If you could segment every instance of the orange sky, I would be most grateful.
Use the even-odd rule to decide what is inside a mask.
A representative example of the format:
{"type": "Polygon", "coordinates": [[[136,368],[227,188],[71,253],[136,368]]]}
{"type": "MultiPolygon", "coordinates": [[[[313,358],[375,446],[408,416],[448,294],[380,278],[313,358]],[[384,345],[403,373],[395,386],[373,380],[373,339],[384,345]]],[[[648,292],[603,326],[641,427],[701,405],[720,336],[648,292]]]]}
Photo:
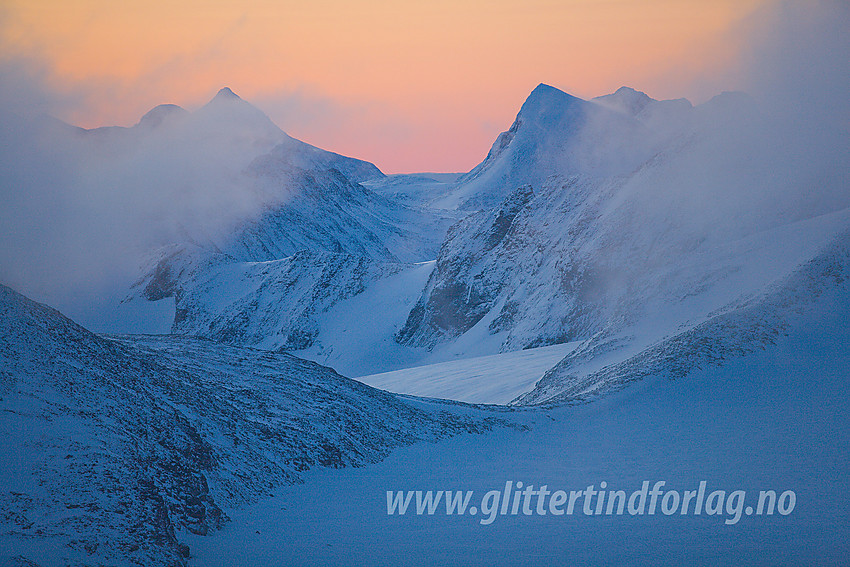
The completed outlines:
{"type": "Polygon", "coordinates": [[[525,97],[537,83],[546,82],[583,98],[609,93],[625,83],[658,98],[692,96],[700,77],[735,54],[724,33],[758,4],[759,0],[213,0],[166,1],[160,0],[5,0],[0,10],[3,53],[41,58],[47,66],[52,87],[75,95],[62,118],[87,127],[109,124],[130,125],[154,105],[169,101],[193,110],[226,85],[262,109],[288,133],[319,146],[372,161],[385,171],[467,171],[483,158],[496,135],[508,127],[525,97]]]}

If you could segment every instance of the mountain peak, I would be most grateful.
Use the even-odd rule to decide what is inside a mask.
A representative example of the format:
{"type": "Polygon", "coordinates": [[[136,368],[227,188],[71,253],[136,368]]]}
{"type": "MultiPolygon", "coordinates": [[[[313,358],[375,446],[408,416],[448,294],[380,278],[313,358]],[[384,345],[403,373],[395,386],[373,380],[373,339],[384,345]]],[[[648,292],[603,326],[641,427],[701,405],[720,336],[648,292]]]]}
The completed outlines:
{"type": "Polygon", "coordinates": [[[626,86],[622,86],[615,91],[614,95],[627,96],[634,96],[649,97],[643,92],[635,89],[631,87],[626,86]]]}
{"type": "Polygon", "coordinates": [[[580,99],[551,86],[541,83],[532,91],[522,106],[519,113],[518,118],[522,118],[536,120],[544,116],[554,115],[558,115],[576,102],[582,102],[580,99]]]}
{"type": "Polygon", "coordinates": [[[237,95],[228,87],[223,87],[218,91],[214,97],[207,102],[204,108],[215,108],[220,109],[227,108],[254,107],[252,105],[237,95]]]}
{"type": "Polygon", "coordinates": [[[644,92],[625,86],[621,86],[614,93],[594,98],[593,101],[600,103],[610,108],[635,116],[641,112],[645,107],[655,101],[644,92]]]}
{"type": "Polygon", "coordinates": [[[205,105],[193,113],[193,121],[197,124],[207,124],[203,127],[232,135],[240,131],[244,136],[249,132],[258,139],[264,139],[269,142],[278,143],[284,134],[269,118],[264,112],[238,96],[229,87],[224,87],[205,105]]]}
{"type": "Polygon", "coordinates": [[[180,106],[172,104],[162,104],[155,107],[145,114],[139,121],[138,126],[150,128],[155,128],[165,121],[173,117],[186,115],[188,112],[180,106]]]}
{"type": "Polygon", "coordinates": [[[526,100],[524,106],[532,106],[556,104],[560,104],[579,99],[559,89],[543,83],[540,84],[534,88],[526,100]]]}
{"type": "Polygon", "coordinates": [[[543,95],[547,93],[556,93],[567,94],[559,89],[550,85],[543,83],[539,83],[532,91],[530,97],[543,95]]]}
{"type": "Polygon", "coordinates": [[[225,86],[226,87],[221,88],[215,96],[213,100],[219,99],[220,100],[243,100],[239,96],[234,93],[229,87],[225,86]]]}

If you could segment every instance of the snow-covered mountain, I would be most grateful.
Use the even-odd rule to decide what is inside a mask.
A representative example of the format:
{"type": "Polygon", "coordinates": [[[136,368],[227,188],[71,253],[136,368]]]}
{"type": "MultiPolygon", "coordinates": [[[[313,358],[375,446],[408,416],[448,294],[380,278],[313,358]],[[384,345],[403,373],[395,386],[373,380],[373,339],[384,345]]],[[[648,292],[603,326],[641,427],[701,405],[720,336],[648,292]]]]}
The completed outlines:
{"type": "MultiPolygon", "coordinates": [[[[850,227],[850,193],[838,171],[848,168],[833,156],[817,156],[813,166],[804,139],[776,142],[774,126],[767,126],[750,98],[729,92],[697,107],[674,102],[659,103],[636,91],[622,89],[598,102],[642,121],[649,141],[641,144],[650,156],[634,171],[609,175],[552,168],[542,182],[540,173],[527,176],[532,183],[516,186],[498,206],[473,213],[450,229],[429,280],[396,340],[405,345],[431,349],[457,341],[466,335],[486,336],[502,352],[579,340],[587,342],[567,359],[594,359],[593,371],[633,355],[669,334],[688,328],[790,276],[850,227]],[[652,129],[661,114],[670,111],[662,129],[652,129]]],[[[565,147],[536,143],[536,164],[557,162],[565,147]]],[[[551,103],[564,110],[576,107],[577,101],[545,89],[551,103]]],[[[584,139],[593,149],[598,129],[586,121],[584,139]]],[[[472,173],[489,169],[501,160],[494,152],[472,173]]],[[[482,186],[494,196],[502,192],[500,183],[482,186]]],[[[510,132],[502,137],[506,149],[514,143],[510,132]]],[[[523,402],[547,399],[537,391],[523,402]]],[[[528,101],[516,122],[522,129],[528,101]]],[[[546,140],[565,135],[542,132],[546,140]]],[[[539,91],[530,98],[539,104],[539,91]]]]}
{"type": "MultiPolygon", "coordinates": [[[[224,88],[209,104],[183,120],[199,114],[203,129],[188,128],[198,136],[230,136],[229,141],[250,142],[258,150],[249,161],[244,160],[227,172],[234,189],[205,207],[227,207],[232,197],[244,200],[213,225],[185,229],[165,240],[148,255],[148,265],[129,300],[175,298],[177,310],[172,331],[269,348],[302,348],[312,345],[318,330],[314,314],[366,288],[364,284],[381,275],[397,273],[407,264],[433,259],[449,224],[459,216],[455,213],[405,205],[366,188],[360,181],[383,179],[383,175],[374,165],[313,147],[283,134],[259,111],[224,88]],[[247,297],[238,283],[252,280],[255,290],[277,289],[282,277],[299,292],[276,294],[274,306],[267,311],[256,311],[257,302],[247,297]],[[265,136],[274,134],[274,145],[264,143],[265,136]],[[321,291],[309,291],[322,283],[321,291]],[[270,262],[262,268],[256,262],[270,262]],[[225,275],[220,268],[229,265],[225,275]]],[[[180,169],[192,185],[205,177],[180,169]]]]}
{"type": "MultiPolygon", "coordinates": [[[[264,241],[286,243],[278,248],[255,246],[200,261],[168,258],[138,284],[150,300],[174,295],[178,307],[173,332],[272,349],[289,349],[355,376],[574,341],[588,342],[571,356],[592,352],[597,363],[620,361],[791,275],[850,226],[850,200],[830,155],[808,156],[804,140],[774,143],[780,130],[764,119],[753,100],[739,93],[725,93],[695,108],[686,101],[658,101],[629,88],[586,102],[542,84],[531,93],[510,130],[499,137],[486,161],[456,181],[412,176],[406,180],[421,210],[423,186],[463,207],[500,200],[466,216],[450,228],[434,262],[411,264],[412,255],[374,253],[382,242],[393,242],[376,229],[372,248],[343,243],[329,255],[310,240],[294,242],[285,230],[268,230],[264,241]]],[[[357,202],[345,201],[328,219],[346,218],[346,208],[352,207],[362,227],[375,207],[358,208],[357,202]]],[[[392,194],[405,193],[405,178],[370,183],[392,194]]],[[[292,215],[286,228],[310,223],[292,215]]],[[[269,183],[293,171],[288,167],[269,183]]],[[[324,180],[321,191],[335,183],[324,180]]]]}
{"type": "Polygon", "coordinates": [[[466,431],[483,431],[502,421],[499,415],[457,405],[407,402],[339,375],[324,367],[289,356],[176,336],[101,336],[91,333],[55,311],[0,285],[0,427],[3,459],[0,477],[0,546],[3,563],[54,565],[62,564],[185,565],[191,551],[183,542],[187,533],[207,535],[228,522],[222,508],[230,509],[268,495],[281,486],[298,481],[303,471],[316,466],[340,468],[378,461],[396,447],[422,439],[437,439],[466,431]]]}
{"type": "MultiPolygon", "coordinates": [[[[829,239],[848,226],[850,211],[844,208],[808,217],[799,210],[771,210],[762,202],[755,219],[738,218],[730,223],[731,210],[715,210],[716,219],[689,217],[687,206],[675,201],[651,202],[662,190],[670,169],[661,161],[628,178],[601,181],[584,177],[554,178],[535,191],[530,185],[518,188],[497,208],[474,213],[452,228],[439,255],[431,278],[397,339],[406,344],[428,347],[453,339],[483,324],[491,335],[500,335],[503,350],[512,350],[590,337],[599,332],[659,319],[660,313],[686,319],[703,315],[742,295],[761,288],[811,258],[829,239]],[[718,233],[705,224],[713,222],[729,232],[718,233]]],[[[793,202],[772,206],[798,205],[793,202]]]]}
{"type": "Polygon", "coordinates": [[[139,264],[157,263],[177,245],[213,256],[222,253],[240,262],[278,260],[304,250],[358,255],[390,263],[433,260],[445,231],[458,215],[401,203],[365,188],[360,182],[381,180],[385,176],[371,163],[320,149],[286,135],[264,113],[225,87],[204,106],[190,113],[174,105],[158,105],[132,127],[109,127],[84,130],[47,118],[19,125],[24,135],[12,153],[3,156],[0,171],[9,189],[9,207],[2,210],[2,236],[9,244],[0,255],[0,278],[44,301],[57,304],[98,330],[138,329],[138,321],[121,319],[115,310],[130,284],[139,278],[139,264]]]}
{"type": "Polygon", "coordinates": [[[611,110],[606,106],[577,98],[548,85],[541,84],[535,88],[524,103],[510,128],[498,136],[484,161],[459,179],[450,194],[436,201],[435,206],[473,211],[498,205],[510,192],[522,185],[540,186],[549,176],[559,174],[569,175],[582,174],[604,177],[628,173],[649,157],[653,148],[645,142],[650,133],[639,120],[628,114],[611,110]]]}
{"type": "Polygon", "coordinates": [[[83,137],[126,138],[136,145],[126,149],[120,157],[132,161],[133,166],[108,173],[110,183],[124,185],[136,175],[145,183],[168,186],[177,205],[204,206],[204,211],[184,210],[172,218],[177,227],[161,244],[192,244],[248,261],[262,261],[282,258],[304,249],[350,253],[386,260],[420,261],[432,255],[450,218],[398,204],[362,187],[359,182],[385,177],[374,164],[323,150],[290,137],[272,123],[266,115],[224,87],[209,103],[193,113],[181,112],[178,107],[160,106],[150,112],[134,128],[87,131],[83,137]],[[184,192],[190,192],[187,204],[184,192]]]}
{"type": "Polygon", "coordinates": [[[805,133],[770,121],[752,99],[740,93],[725,93],[695,108],[685,100],[658,101],[628,87],[588,102],[541,84],[530,94],[509,130],[499,136],[484,162],[461,177],[430,175],[384,177],[374,165],[328,152],[288,137],[261,112],[226,89],[194,113],[166,104],[151,111],[136,126],[88,131],[63,127],[63,138],[91,164],[75,182],[123,210],[134,205],[125,195],[145,196],[138,205],[157,229],[140,231],[149,237],[133,245],[146,251],[147,263],[129,293],[125,286],[120,295],[129,322],[143,302],[155,301],[163,314],[173,309],[170,331],[239,345],[292,351],[353,377],[575,341],[588,342],[570,357],[594,355],[596,362],[620,362],[791,275],[848,227],[848,198],[840,148],[808,147],[805,133]]]}

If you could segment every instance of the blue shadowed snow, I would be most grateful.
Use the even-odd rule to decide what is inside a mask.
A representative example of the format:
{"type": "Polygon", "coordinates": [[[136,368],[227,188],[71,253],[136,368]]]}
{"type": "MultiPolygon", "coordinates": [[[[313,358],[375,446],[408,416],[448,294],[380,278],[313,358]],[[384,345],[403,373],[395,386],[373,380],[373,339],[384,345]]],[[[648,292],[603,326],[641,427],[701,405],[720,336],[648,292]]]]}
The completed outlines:
{"type": "Polygon", "coordinates": [[[193,565],[414,565],[427,564],[490,565],[574,564],[579,565],[789,565],[842,564],[850,551],[848,523],[841,521],[850,503],[847,447],[850,431],[846,393],[850,362],[847,293],[827,293],[802,315],[794,316],[787,335],[758,353],[695,372],[680,380],[647,379],[592,403],[553,410],[532,410],[521,417],[533,426],[529,432],[501,430],[481,436],[465,436],[438,444],[420,444],[397,451],[384,462],[361,469],[311,472],[306,484],[281,490],[275,498],[231,515],[234,520],[216,538],[192,538],[193,565]],[[637,491],[644,480],[667,482],[666,490],[695,490],[702,479],[708,481],[708,490],[747,490],[747,505],[759,490],[796,491],[796,507],[789,516],[743,516],[736,525],[724,525],[729,516],[583,516],[498,516],[490,526],[478,525],[479,516],[387,516],[385,494],[387,490],[476,490],[472,505],[487,491],[502,489],[506,480],[549,485],[549,489],[580,490],[606,480],[609,490],[637,491]]]}

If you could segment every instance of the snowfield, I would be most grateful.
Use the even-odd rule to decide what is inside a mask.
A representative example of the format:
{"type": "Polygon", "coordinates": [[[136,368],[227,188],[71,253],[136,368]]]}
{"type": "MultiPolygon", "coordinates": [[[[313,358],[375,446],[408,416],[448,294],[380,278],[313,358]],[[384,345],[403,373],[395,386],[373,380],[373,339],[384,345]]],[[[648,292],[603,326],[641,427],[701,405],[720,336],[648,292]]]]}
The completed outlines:
{"type": "Polygon", "coordinates": [[[316,470],[307,475],[305,485],[286,488],[267,499],[239,511],[217,537],[189,539],[194,553],[189,565],[220,567],[240,565],[361,565],[412,566],[427,563],[472,566],[505,565],[646,565],[678,567],[682,565],[759,566],[843,565],[850,550],[850,526],[841,520],[850,504],[850,452],[850,416],[846,393],[850,380],[850,286],[850,278],[793,314],[776,340],[745,356],[729,353],[721,365],[707,365],[675,379],[655,374],[594,402],[526,411],[517,418],[528,424],[530,431],[499,430],[479,435],[464,435],[436,444],[419,444],[398,450],[381,463],[342,471],[316,470]],[[666,481],[665,490],[694,490],[705,479],[709,490],[747,491],[745,504],[755,506],[759,490],[795,491],[797,504],[790,515],[743,515],[735,525],[727,525],[728,514],[587,516],[577,507],[573,515],[498,515],[491,525],[480,525],[481,515],[447,516],[442,505],[435,515],[414,515],[415,502],[405,516],[387,515],[386,490],[473,490],[472,506],[489,490],[502,490],[507,480],[571,491],[606,482],[610,490],[636,491],[644,481],[666,481]]]}
{"type": "Polygon", "coordinates": [[[554,366],[577,347],[579,343],[568,343],[506,353],[451,361],[358,377],[357,380],[374,387],[393,392],[431,398],[445,398],[471,403],[504,404],[531,390],[544,373],[554,366]]]}

